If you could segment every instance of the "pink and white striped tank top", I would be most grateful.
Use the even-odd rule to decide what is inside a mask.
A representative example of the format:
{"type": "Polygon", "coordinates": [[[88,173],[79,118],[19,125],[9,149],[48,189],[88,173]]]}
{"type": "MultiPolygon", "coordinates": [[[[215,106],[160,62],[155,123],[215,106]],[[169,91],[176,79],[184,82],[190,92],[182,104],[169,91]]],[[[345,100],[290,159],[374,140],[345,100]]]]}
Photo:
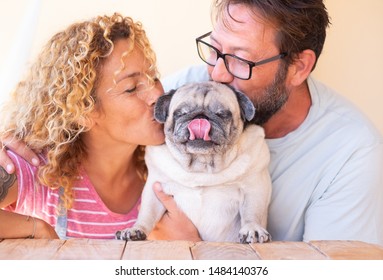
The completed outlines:
{"type": "MultiPolygon", "coordinates": [[[[138,214],[139,200],[130,212],[125,214],[114,213],[107,208],[95,190],[85,172],[81,172],[79,180],[75,185],[73,190],[74,198],[73,207],[67,211],[67,237],[73,238],[111,239],[115,238],[115,232],[132,226],[136,220],[138,214]]],[[[16,208],[7,210],[12,210],[21,214],[34,216],[44,220],[54,227],[57,221],[57,212],[59,197],[59,191],[48,188],[39,184],[35,185],[37,168],[31,165],[22,158],[11,151],[7,152],[15,164],[16,168],[18,183],[18,196],[16,208]]]]}

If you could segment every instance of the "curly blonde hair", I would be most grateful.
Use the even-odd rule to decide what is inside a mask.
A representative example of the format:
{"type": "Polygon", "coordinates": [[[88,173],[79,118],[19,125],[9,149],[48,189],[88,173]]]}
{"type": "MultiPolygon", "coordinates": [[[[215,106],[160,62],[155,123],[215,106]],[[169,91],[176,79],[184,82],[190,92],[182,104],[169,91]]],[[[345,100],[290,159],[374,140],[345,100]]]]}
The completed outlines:
{"type": "MultiPolygon", "coordinates": [[[[153,83],[158,74],[155,54],[144,31],[140,22],[135,22],[130,18],[116,13],[111,16],[100,16],[90,20],[73,24],[63,31],[53,36],[45,46],[30,70],[28,76],[18,84],[11,98],[2,111],[2,117],[1,132],[5,135],[24,140],[30,148],[44,152],[48,162],[39,168],[38,177],[40,183],[51,188],[64,187],[64,202],[66,207],[71,208],[73,199],[72,187],[79,175],[79,165],[86,154],[86,149],[83,144],[81,134],[88,129],[84,124],[95,109],[97,102],[95,91],[98,83],[100,68],[107,57],[112,53],[116,40],[127,39],[131,42],[129,50],[122,55],[126,56],[135,46],[142,51],[150,67],[146,74],[153,83]]],[[[142,178],[146,179],[147,172],[144,160],[144,147],[139,146],[135,153],[137,171],[142,178]]],[[[122,62],[121,69],[125,66],[122,62]]]]}

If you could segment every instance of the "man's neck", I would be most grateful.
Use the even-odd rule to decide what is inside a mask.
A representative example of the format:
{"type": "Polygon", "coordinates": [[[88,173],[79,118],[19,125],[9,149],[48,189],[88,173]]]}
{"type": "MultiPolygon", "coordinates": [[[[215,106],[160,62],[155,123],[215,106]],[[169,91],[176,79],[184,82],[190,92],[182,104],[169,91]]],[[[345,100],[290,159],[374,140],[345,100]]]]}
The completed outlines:
{"type": "Polygon", "coordinates": [[[288,100],[284,106],[273,116],[263,125],[265,131],[266,139],[273,139],[280,138],[285,136],[289,133],[295,130],[303,123],[307,116],[309,112],[311,105],[311,98],[307,83],[303,83],[301,87],[294,89],[290,94],[288,100]]]}

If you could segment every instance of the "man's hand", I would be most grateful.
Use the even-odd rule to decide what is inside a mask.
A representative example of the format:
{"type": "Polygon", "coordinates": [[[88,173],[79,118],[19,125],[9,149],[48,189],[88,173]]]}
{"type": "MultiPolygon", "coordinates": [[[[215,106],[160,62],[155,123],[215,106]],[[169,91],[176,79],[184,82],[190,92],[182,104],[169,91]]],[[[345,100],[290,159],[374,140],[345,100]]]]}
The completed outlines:
{"type": "Polygon", "coordinates": [[[40,163],[39,159],[35,152],[28,147],[23,141],[19,140],[12,139],[11,137],[1,137],[0,141],[2,149],[0,151],[0,165],[10,174],[15,173],[15,167],[12,161],[6,153],[6,149],[10,149],[22,157],[26,160],[31,164],[37,167],[40,163]]]}
{"type": "Polygon", "coordinates": [[[162,203],[167,210],[161,219],[150,234],[148,239],[153,240],[185,240],[197,242],[197,241],[201,241],[198,231],[194,225],[191,221],[177,206],[172,196],[167,195],[163,191],[160,183],[157,182],[153,184],[153,189],[157,197],[162,203]]]}

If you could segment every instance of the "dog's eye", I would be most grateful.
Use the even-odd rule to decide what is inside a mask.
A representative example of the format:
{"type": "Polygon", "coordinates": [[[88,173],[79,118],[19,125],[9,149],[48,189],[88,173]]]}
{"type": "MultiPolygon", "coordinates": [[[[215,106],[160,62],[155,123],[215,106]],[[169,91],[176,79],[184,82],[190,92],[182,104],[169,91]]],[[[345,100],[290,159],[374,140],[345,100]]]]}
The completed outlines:
{"type": "Polygon", "coordinates": [[[180,117],[187,114],[188,113],[187,110],[186,110],[183,108],[175,110],[173,114],[175,118],[176,117],[180,117]]]}
{"type": "Polygon", "coordinates": [[[232,117],[232,114],[230,110],[219,110],[221,111],[217,111],[216,114],[218,117],[223,118],[228,118],[232,117]]]}

